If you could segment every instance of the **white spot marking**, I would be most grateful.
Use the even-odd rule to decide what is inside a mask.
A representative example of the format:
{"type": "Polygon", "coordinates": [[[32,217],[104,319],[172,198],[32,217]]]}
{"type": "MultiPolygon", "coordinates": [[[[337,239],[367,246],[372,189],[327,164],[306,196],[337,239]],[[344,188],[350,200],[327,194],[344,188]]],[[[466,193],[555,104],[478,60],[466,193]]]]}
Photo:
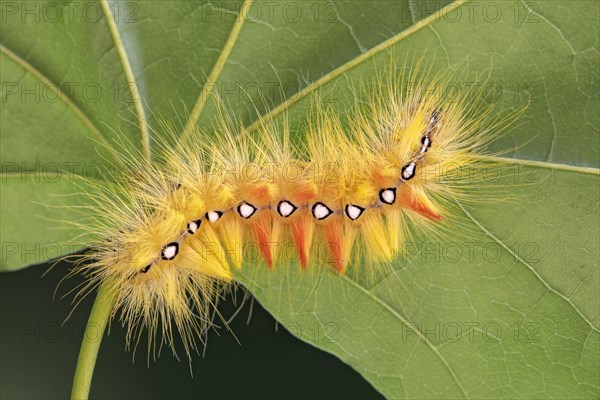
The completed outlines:
{"type": "Polygon", "coordinates": [[[414,162],[412,162],[404,168],[402,172],[402,177],[404,180],[408,180],[414,177],[416,167],[416,163],[414,162]]]}
{"type": "Polygon", "coordinates": [[[389,204],[393,204],[395,201],[396,196],[395,189],[386,189],[380,192],[380,198],[384,203],[389,204]]]}
{"type": "Polygon", "coordinates": [[[349,205],[346,206],[345,210],[347,217],[351,219],[351,220],[355,220],[360,217],[364,210],[364,208],[349,204],[349,205]]]}
{"type": "Polygon", "coordinates": [[[163,249],[162,254],[162,258],[166,260],[171,260],[177,255],[178,251],[178,244],[176,243],[170,243],[163,249]]]}
{"type": "Polygon", "coordinates": [[[321,203],[317,203],[313,206],[312,210],[314,217],[319,220],[325,219],[327,217],[331,214],[332,214],[332,210],[328,208],[325,204],[321,203]]]}
{"type": "Polygon", "coordinates": [[[189,233],[194,234],[198,229],[200,224],[200,220],[196,220],[198,221],[193,221],[188,223],[188,231],[189,233]]]}
{"type": "Polygon", "coordinates": [[[254,206],[246,202],[244,202],[238,206],[238,213],[244,218],[248,218],[252,216],[257,210],[254,206]]]}
{"type": "Polygon", "coordinates": [[[220,219],[223,213],[219,211],[211,211],[207,212],[206,216],[209,221],[214,223],[220,219]]]}
{"type": "Polygon", "coordinates": [[[283,217],[288,217],[298,208],[295,206],[291,203],[285,200],[280,202],[278,206],[278,210],[279,214],[283,217]]]}

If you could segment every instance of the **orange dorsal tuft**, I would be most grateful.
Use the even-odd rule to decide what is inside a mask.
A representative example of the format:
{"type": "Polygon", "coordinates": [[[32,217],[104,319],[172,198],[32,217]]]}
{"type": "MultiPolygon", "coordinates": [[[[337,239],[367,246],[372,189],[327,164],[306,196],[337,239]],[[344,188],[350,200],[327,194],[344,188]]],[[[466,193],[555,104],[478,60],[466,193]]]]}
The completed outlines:
{"type": "Polygon", "coordinates": [[[272,270],[273,263],[273,259],[270,246],[270,236],[271,230],[270,217],[266,215],[257,216],[256,220],[252,222],[251,227],[252,234],[258,245],[267,266],[272,270]]]}
{"type": "Polygon", "coordinates": [[[295,202],[300,203],[306,203],[316,199],[317,197],[317,192],[313,183],[301,185],[294,190],[290,194],[290,199],[295,202]]]}
{"type": "Polygon", "coordinates": [[[332,222],[325,224],[324,229],[325,238],[329,252],[331,256],[334,266],[338,273],[343,273],[345,269],[345,264],[343,258],[343,252],[342,245],[343,247],[342,234],[342,225],[337,222],[332,222]]]}
{"type": "Polygon", "coordinates": [[[272,196],[271,189],[267,183],[262,185],[258,185],[249,190],[249,197],[261,204],[267,204],[272,200],[272,196]]]}
{"type": "Polygon", "coordinates": [[[309,259],[309,255],[312,239],[314,228],[314,224],[310,215],[304,214],[293,219],[290,224],[291,233],[298,256],[299,261],[302,269],[306,269],[309,259]]]}
{"type": "Polygon", "coordinates": [[[433,208],[433,204],[428,199],[424,197],[420,198],[415,192],[405,185],[399,195],[399,201],[402,206],[406,208],[410,209],[427,218],[433,221],[439,221],[445,218],[440,214],[433,208]]]}

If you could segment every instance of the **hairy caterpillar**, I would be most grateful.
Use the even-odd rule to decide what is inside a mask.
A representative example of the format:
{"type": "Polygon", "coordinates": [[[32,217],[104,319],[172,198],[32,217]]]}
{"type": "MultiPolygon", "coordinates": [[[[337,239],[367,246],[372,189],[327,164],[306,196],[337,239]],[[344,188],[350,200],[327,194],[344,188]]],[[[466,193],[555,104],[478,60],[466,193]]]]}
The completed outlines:
{"type": "MultiPolygon", "coordinates": [[[[129,153],[130,174],[115,187],[92,195],[96,202],[95,213],[102,216],[85,227],[98,238],[74,272],[89,275],[83,294],[102,283],[118,293],[111,314],[121,311],[121,319],[128,327],[127,344],[137,344],[143,328],[148,329],[151,347],[158,337],[172,346],[175,331],[181,335],[188,357],[210,325],[217,299],[235,280],[235,272],[241,268],[273,268],[296,261],[301,269],[329,268],[341,275],[351,266],[373,274],[396,258],[414,231],[431,234],[449,222],[452,200],[466,197],[461,189],[466,181],[447,179],[438,172],[451,173],[478,162],[478,156],[497,124],[486,120],[489,109],[472,93],[449,96],[439,89],[449,82],[449,75],[431,77],[417,67],[405,76],[394,69],[377,82],[366,104],[358,104],[345,119],[319,103],[294,141],[287,124],[262,123],[256,132],[248,134],[221,113],[213,138],[196,129],[186,140],[176,138],[161,143],[161,166],[149,165],[133,152],[129,153]],[[260,257],[248,257],[249,250],[260,257]]],[[[174,131],[165,123],[165,131],[174,131]]]]}

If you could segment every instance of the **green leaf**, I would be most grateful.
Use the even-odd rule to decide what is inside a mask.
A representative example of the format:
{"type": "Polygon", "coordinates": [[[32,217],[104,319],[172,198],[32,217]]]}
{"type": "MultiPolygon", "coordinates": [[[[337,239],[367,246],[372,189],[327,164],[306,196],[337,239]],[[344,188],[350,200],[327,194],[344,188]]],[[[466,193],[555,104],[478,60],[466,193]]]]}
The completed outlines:
{"type": "Polygon", "coordinates": [[[240,3],[183,2],[100,3],[97,22],[77,11],[59,21],[34,21],[3,7],[2,58],[2,270],[17,269],[46,258],[40,252],[23,255],[36,244],[61,243],[78,231],[56,232],[63,224],[42,222],[38,216],[69,221],[69,209],[55,206],[83,200],[66,194],[79,193],[76,176],[95,174],[87,165],[113,166],[120,139],[135,143],[142,152],[150,153],[157,117],[173,120],[183,129],[193,123],[209,127],[215,112],[215,91],[248,125],[256,120],[255,107],[269,119],[280,118],[285,111],[295,127],[305,117],[316,93],[342,111],[354,101],[351,85],[371,77],[389,61],[391,49],[397,57],[426,54],[436,71],[468,59],[470,76],[490,72],[490,81],[498,91],[497,110],[519,107],[532,100],[516,127],[489,147],[506,153],[497,160],[512,166],[513,175],[494,178],[494,183],[513,192],[515,200],[475,206],[457,204],[472,241],[418,243],[392,266],[394,271],[371,286],[359,280],[322,273],[315,279],[292,266],[272,272],[257,269],[245,270],[239,277],[265,307],[294,334],[350,364],[386,396],[393,398],[488,398],[511,397],[598,398],[600,373],[599,202],[600,137],[598,3],[594,1],[494,2],[359,2],[257,3],[239,20],[240,3]],[[61,176],[60,184],[49,182],[43,167],[50,163],[75,163],[72,176],[61,176]],[[56,82],[61,100],[22,94],[37,83],[44,87],[56,82]],[[98,84],[103,94],[94,103],[83,90],[69,92],[69,82],[98,84]],[[5,243],[22,243],[9,253],[5,243]]]}

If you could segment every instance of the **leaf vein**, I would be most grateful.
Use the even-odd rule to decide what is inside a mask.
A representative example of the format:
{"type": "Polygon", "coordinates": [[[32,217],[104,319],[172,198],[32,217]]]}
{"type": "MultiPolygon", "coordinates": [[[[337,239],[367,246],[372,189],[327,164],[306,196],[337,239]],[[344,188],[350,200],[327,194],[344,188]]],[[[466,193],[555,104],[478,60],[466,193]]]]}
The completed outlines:
{"type": "Polygon", "coordinates": [[[448,361],[433,343],[418,329],[395,310],[377,296],[371,293],[361,286],[345,275],[341,276],[351,284],[363,292],[372,299],[378,303],[416,334],[420,340],[427,344],[427,345],[441,362],[455,382],[465,399],[469,399],[466,389],[463,386],[456,373],[448,361]]]}
{"type": "Polygon", "coordinates": [[[131,93],[138,120],[142,150],[146,159],[150,160],[151,156],[149,131],[148,124],[140,94],[138,86],[125,48],[123,43],[113,15],[106,0],[99,0],[100,5],[105,15],[108,27],[124,71],[128,83],[128,88],[131,93]]]}
{"type": "Polygon", "coordinates": [[[180,136],[181,141],[186,141],[191,133],[201,114],[211,93],[208,91],[214,89],[212,86],[218,79],[225,65],[238,38],[245,21],[247,12],[252,3],[252,0],[245,0],[240,11],[240,13],[233,26],[223,48],[204,85],[193,108],[182,132],[180,136]]]}
{"type": "Polygon", "coordinates": [[[467,217],[473,221],[482,231],[501,246],[517,260],[531,271],[534,275],[548,290],[561,298],[569,304],[577,313],[590,327],[593,330],[600,333],[600,329],[594,326],[592,322],[583,314],[567,296],[552,287],[534,268],[499,239],[468,212],[460,202],[456,201],[459,206],[467,217]]]}
{"type": "Polygon", "coordinates": [[[246,127],[242,133],[248,133],[253,131],[266,122],[271,120],[297,102],[324,85],[376,55],[424,28],[430,25],[441,17],[464,4],[468,0],[456,0],[438,11],[388,39],[333,70],[328,73],[304,88],[262,116],[246,127]]]}
{"type": "Polygon", "coordinates": [[[123,166],[123,161],[106,137],[75,102],[64,92],[60,88],[59,84],[51,80],[35,67],[3,44],[0,43],[0,51],[11,59],[33,77],[43,83],[47,89],[53,91],[55,95],[65,103],[68,109],[76,115],[90,131],[105,147],[119,164],[123,166]]]}

